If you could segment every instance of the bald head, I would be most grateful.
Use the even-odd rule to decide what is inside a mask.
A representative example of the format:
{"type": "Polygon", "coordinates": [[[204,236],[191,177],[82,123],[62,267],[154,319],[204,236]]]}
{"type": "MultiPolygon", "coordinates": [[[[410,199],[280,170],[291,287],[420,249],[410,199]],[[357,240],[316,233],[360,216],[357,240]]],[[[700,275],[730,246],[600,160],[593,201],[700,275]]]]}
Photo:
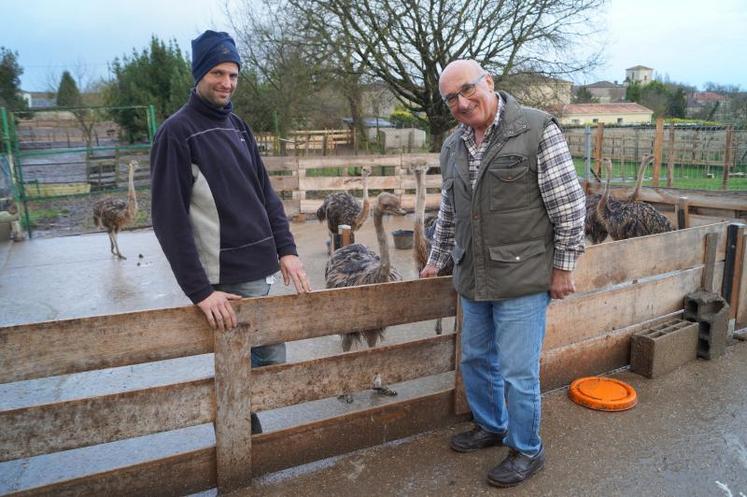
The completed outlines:
{"type": "Polygon", "coordinates": [[[446,94],[443,90],[443,82],[454,78],[468,80],[472,80],[478,77],[480,74],[485,73],[484,69],[476,61],[469,59],[454,60],[446,66],[439,77],[439,89],[443,97],[446,94]]]}
{"type": "Polygon", "coordinates": [[[477,136],[481,136],[483,131],[493,123],[496,115],[498,103],[494,90],[494,83],[492,78],[475,60],[457,60],[448,64],[441,73],[439,80],[439,92],[446,102],[451,113],[457,121],[474,129],[477,136]]]}

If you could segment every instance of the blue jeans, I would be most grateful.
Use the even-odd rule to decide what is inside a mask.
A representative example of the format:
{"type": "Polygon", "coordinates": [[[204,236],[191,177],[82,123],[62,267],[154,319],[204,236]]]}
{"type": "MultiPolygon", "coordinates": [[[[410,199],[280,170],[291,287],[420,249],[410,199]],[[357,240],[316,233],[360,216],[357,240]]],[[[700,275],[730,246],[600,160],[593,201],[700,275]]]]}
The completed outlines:
{"type": "MultiPolygon", "coordinates": [[[[253,368],[282,363],[286,363],[286,347],[284,343],[254,347],[251,350],[251,364],[253,368]]],[[[247,282],[231,284],[221,284],[213,285],[213,289],[225,292],[237,294],[246,297],[259,297],[268,295],[271,285],[264,279],[247,282]]]]}
{"type": "Polygon", "coordinates": [[[475,422],[487,431],[506,434],[502,443],[527,455],[534,455],[541,449],[540,428],[541,406],[539,375],[539,361],[545,331],[546,313],[550,298],[547,292],[496,301],[475,301],[460,295],[463,314],[463,328],[461,334],[461,369],[468,401],[475,422]]]}

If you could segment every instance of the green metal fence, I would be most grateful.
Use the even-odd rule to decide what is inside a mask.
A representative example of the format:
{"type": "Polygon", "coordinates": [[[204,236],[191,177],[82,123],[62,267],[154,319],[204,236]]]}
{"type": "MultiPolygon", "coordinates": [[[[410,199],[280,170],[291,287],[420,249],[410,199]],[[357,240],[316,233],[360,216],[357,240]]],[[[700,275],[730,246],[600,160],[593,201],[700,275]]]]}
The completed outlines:
{"type": "Polygon", "coordinates": [[[22,223],[29,236],[33,236],[34,226],[40,216],[58,211],[58,215],[70,215],[68,207],[49,207],[42,204],[73,205],[68,199],[85,197],[91,206],[98,196],[115,194],[127,187],[127,164],[134,158],[141,163],[136,180],[139,189],[149,185],[148,153],[158,125],[154,105],[142,106],[57,108],[12,112],[0,107],[0,124],[2,128],[2,149],[15,189],[16,200],[22,207],[22,223]],[[144,138],[135,143],[123,143],[124,130],[118,125],[117,113],[127,113],[127,117],[141,123],[145,128],[144,138]]]}

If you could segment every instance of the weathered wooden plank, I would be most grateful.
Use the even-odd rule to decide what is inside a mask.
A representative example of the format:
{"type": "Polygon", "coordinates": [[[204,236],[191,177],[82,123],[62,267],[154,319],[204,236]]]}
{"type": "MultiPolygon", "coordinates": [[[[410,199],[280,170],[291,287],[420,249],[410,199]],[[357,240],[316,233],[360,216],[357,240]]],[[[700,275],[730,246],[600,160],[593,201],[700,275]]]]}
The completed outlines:
{"type": "Polygon", "coordinates": [[[714,277],[719,239],[722,237],[722,233],[710,233],[706,235],[705,245],[704,262],[704,270],[701,283],[702,288],[709,292],[715,292],[716,290],[714,277]]]}
{"type": "Polygon", "coordinates": [[[283,191],[291,191],[299,189],[299,176],[270,176],[270,182],[274,190],[278,192],[283,191]]]}
{"type": "Polygon", "coordinates": [[[169,309],[143,311],[86,318],[80,318],[4,327],[0,327],[0,383],[16,381],[153,361],[212,352],[213,348],[213,333],[198,307],[189,306],[169,309]]]}
{"type": "Polygon", "coordinates": [[[740,302],[742,276],[744,271],[744,267],[743,263],[744,257],[744,249],[745,225],[739,225],[736,229],[735,250],[733,268],[733,272],[731,284],[731,293],[729,303],[730,307],[729,314],[730,319],[736,319],[737,311],[742,302],[740,302]]]}
{"type": "MultiPolygon", "coordinates": [[[[317,209],[321,206],[323,199],[304,199],[300,201],[300,208],[302,213],[315,213],[317,209]]],[[[438,209],[440,202],[440,193],[431,193],[426,195],[426,208],[429,210],[438,209]]],[[[402,194],[400,196],[401,206],[405,209],[410,210],[414,209],[415,201],[415,196],[411,194],[402,194]]]]}
{"type": "Polygon", "coordinates": [[[0,412],[0,461],[10,460],[103,443],[210,422],[214,420],[214,397],[213,378],[153,388],[27,407],[0,412]]]}
{"type": "MultiPolygon", "coordinates": [[[[548,310],[548,324],[544,345],[545,349],[551,349],[579,342],[596,336],[606,331],[618,329],[682,309],[684,296],[700,287],[703,270],[703,266],[658,276],[608,289],[580,294],[575,294],[562,300],[552,302],[548,310]]],[[[718,263],[716,272],[723,271],[723,263],[718,263]]]]}
{"type": "MultiPolygon", "coordinates": [[[[349,178],[342,176],[307,176],[300,177],[299,189],[304,191],[317,190],[341,190],[358,189],[350,186],[349,178]]],[[[399,176],[370,176],[368,179],[368,185],[369,189],[384,190],[391,190],[396,188],[400,188],[401,180],[399,176]]]]}
{"type": "Polygon", "coordinates": [[[277,408],[334,396],[343,393],[370,389],[375,374],[380,373],[387,383],[397,383],[422,377],[444,373],[454,369],[454,334],[449,334],[408,342],[359,351],[298,363],[269,366],[253,370],[252,405],[255,411],[277,408]]]}
{"type": "Polygon", "coordinates": [[[262,161],[268,171],[293,171],[298,169],[298,159],[293,156],[289,157],[275,156],[269,156],[265,157],[262,157],[262,161]]]}
{"type": "MultiPolygon", "coordinates": [[[[640,200],[653,203],[676,205],[679,198],[686,194],[690,208],[709,208],[736,211],[747,211],[747,196],[740,192],[713,192],[694,190],[671,189],[663,188],[643,187],[640,191],[640,200]]],[[[633,187],[614,186],[610,188],[610,193],[614,198],[621,199],[627,198],[633,191],[633,187]]],[[[601,193],[603,186],[592,183],[591,192],[601,193]]]]}
{"type": "Polygon", "coordinates": [[[252,377],[251,373],[250,342],[246,329],[240,326],[230,330],[215,331],[215,387],[216,409],[215,424],[217,477],[219,492],[226,493],[251,484],[252,468],[251,403],[252,377]]]}
{"type": "Polygon", "coordinates": [[[466,415],[458,416],[453,413],[453,388],[429,395],[359,411],[288,429],[260,435],[253,437],[254,463],[253,472],[255,476],[287,468],[363,448],[385,443],[389,441],[450,425],[467,419],[466,415]]]}
{"type": "Polygon", "coordinates": [[[645,277],[688,268],[703,264],[705,249],[704,239],[708,233],[722,234],[717,253],[720,261],[725,259],[725,235],[728,222],[649,236],[600,244],[588,247],[586,253],[579,260],[574,276],[577,291],[583,292],[645,277]]]}
{"type": "Polygon", "coordinates": [[[747,236],[744,236],[741,241],[742,247],[742,268],[741,277],[739,281],[738,288],[739,288],[736,314],[735,319],[735,329],[739,329],[744,328],[747,323],[747,273],[745,259],[747,256],[747,236]]]}
{"type": "Polygon", "coordinates": [[[243,300],[235,305],[240,327],[247,329],[253,346],[284,342],[340,333],[368,330],[398,324],[409,323],[456,315],[456,294],[452,286],[451,276],[427,279],[317,291],[305,294],[270,297],[243,300]],[[416,306],[412,306],[412,299],[423,295],[416,306]]]}
{"type": "Polygon", "coordinates": [[[598,336],[564,346],[544,351],[541,358],[541,380],[542,390],[546,391],[568,385],[576,378],[603,373],[628,365],[630,361],[630,341],[633,334],[647,327],[653,326],[657,323],[681,314],[680,310],[620,329],[607,332],[598,336]]]}
{"type": "Polygon", "coordinates": [[[178,454],[165,458],[132,465],[114,470],[61,481],[37,487],[4,494],[9,497],[128,497],[136,495],[148,495],[170,497],[182,496],[214,488],[216,484],[215,448],[205,448],[178,454]]]}
{"type": "Polygon", "coordinates": [[[368,165],[373,166],[396,166],[424,161],[430,164],[438,166],[438,154],[400,154],[396,155],[360,155],[325,157],[304,157],[298,159],[300,169],[308,169],[332,167],[360,167],[368,165]]]}

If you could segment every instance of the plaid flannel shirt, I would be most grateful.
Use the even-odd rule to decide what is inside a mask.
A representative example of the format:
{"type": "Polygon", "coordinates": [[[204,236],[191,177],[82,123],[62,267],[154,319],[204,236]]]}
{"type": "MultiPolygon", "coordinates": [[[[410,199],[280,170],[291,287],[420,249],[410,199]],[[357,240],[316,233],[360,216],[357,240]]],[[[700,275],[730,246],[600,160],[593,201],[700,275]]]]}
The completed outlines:
{"type": "MultiPolygon", "coordinates": [[[[538,182],[542,198],[554,230],[554,257],[553,264],[555,268],[570,271],[575,269],[577,259],[584,251],[584,232],[585,196],[580,186],[568,147],[560,129],[554,122],[550,122],[545,129],[537,152],[538,182]]],[[[429,257],[428,264],[440,269],[444,267],[454,246],[455,228],[453,207],[446,193],[442,191],[438,216],[432,247],[429,257]]],[[[494,122],[489,126],[480,145],[476,145],[474,130],[466,125],[459,125],[463,132],[462,138],[468,151],[470,180],[474,189],[481,161],[491,137],[499,125],[504,103],[499,95],[499,105],[494,122]]]]}

